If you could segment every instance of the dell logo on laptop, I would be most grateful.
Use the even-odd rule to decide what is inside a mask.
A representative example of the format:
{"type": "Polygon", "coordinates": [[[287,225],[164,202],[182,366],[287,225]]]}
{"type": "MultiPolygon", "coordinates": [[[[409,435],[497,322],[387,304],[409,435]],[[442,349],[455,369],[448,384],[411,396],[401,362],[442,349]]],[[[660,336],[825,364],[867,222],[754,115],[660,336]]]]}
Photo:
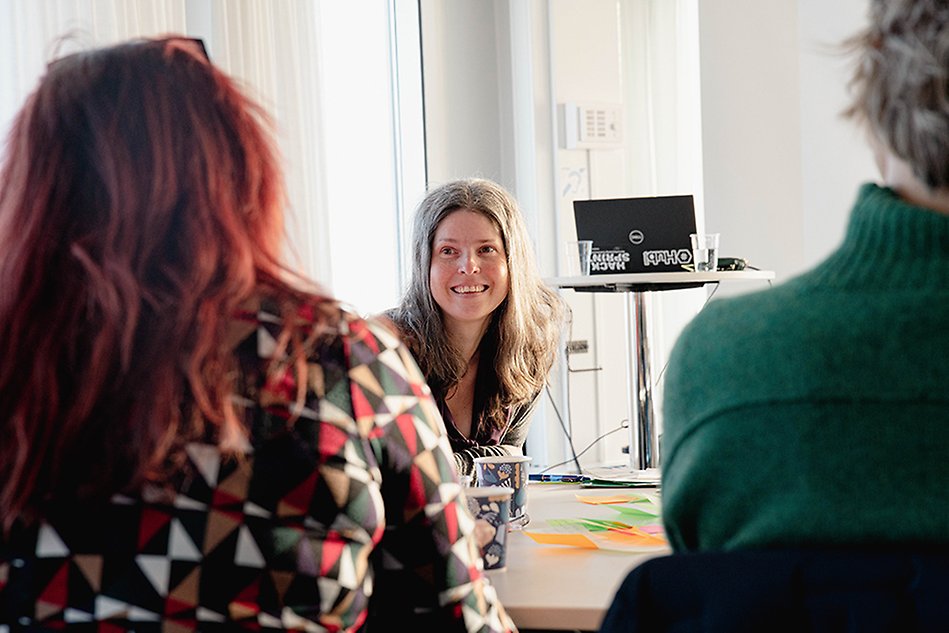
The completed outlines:
{"type": "Polygon", "coordinates": [[[635,229],[630,232],[628,236],[629,242],[635,245],[639,245],[643,242],[644,238],[642,231],[635,229]]]}

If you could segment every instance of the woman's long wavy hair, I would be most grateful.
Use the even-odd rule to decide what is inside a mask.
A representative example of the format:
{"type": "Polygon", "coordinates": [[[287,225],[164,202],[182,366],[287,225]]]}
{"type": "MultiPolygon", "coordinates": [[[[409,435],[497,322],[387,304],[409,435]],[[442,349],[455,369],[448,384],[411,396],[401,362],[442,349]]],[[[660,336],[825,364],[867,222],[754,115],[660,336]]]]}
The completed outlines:
{"type": "Polygon", "coordinates": [[[528,403],[543,388],[557,355],[565,309],[562,299],[541,280],[524,220],[514,199],[499,184],[483,179],[462,179],[445,184],[429,192],[417,208],[413,231],[413,264],[411,280],[400,306],[386,313],[400,329],[432,388],[448,391],[454,387],[467,369],[468,361],[452,346],[444,325],[442,313],[431,292],[430,273],[433,239],[438,226],[445,217],[457,210],[470,210],[484,215],[498,227],[506,251],[510,285],[507,297],[496,310],[485,336],[495,338],[490,342],[496,349],[495,369],[500,389],[488,406],[488,419],[501,426],[507,418],[504,412],[507,408],[528,403]]]}
{"type": "Polygon", "coordinates": [[[210,64],[191,39],[138,40],[69,56],[52,63],[14,122],[0,179],[0,437],[0,516],[7,527],[17,518],[34,518],[49,501],[104,496],[161,478],[177,451],[187,440],[212,435],[226,448],[240,446],[247,435],[231,402],[235,376],[233,353],[226,340],[229,321],[239,306],[263,288],[292,293],[282,263],[284,189],[267,117],[230,79],[210,64]]]}
{"type": "Polygon", "coordinates": [[[949,188],[949,45],[949,5],[943,0],[873,0],[870,4],[868,27],[845,43],[845,49],[857,55],[857,65],[851,81],[852,101],[845,114],[868,125],[871,133],[911,167],[916,177],[931,188],[949,188]]]}

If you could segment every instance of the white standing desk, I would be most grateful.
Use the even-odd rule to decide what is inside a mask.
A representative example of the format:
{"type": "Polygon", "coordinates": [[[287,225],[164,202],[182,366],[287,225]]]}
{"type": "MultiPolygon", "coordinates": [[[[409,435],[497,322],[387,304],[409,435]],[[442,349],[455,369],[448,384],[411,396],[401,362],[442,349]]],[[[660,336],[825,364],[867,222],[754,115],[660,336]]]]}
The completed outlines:
{"type": "MultiPolygon", "coordinates": [[[[537,629],[594,631],[598,629],[619,585],[631,569],[649,558],[670,553],[667,548],[635,553],[538,544],[520,531],[511,531],[508,536],[507,564],[505,569],[486,572],[497,591],[501,602],[519,629],[537,629]]],[[[523,529],[541,531],[544,520],[564,518],[592,518],[619,519],[618,513],[607,506],[583,504],[576,499],[576,494],[612,496],[616,494],[641,492],[655,493],[655,489],[612,488],[604,489],[586,489],[576,485],[533,483],[529,483],[527,509],[531,521],[523,529]]]]}
{"type": "Polygon", "coordinates": [[[700,287],[709,284],[731,281],[773,280],[774,271],[750,270],[738,271],[639,273],[590,275],[575,277],[562,277],[547,279],[547,283],[558,288],[568,288],[580,292],[625,292],[628,297],[625,316],[626,323],[627,375],[629,383],[627,399],[630,439],[629,449],[630,469],[636,471],[646,471],[659,468],[658,435],[653,402],[653,388],[649,358],[650,325],[647,320],[648,308],[648,296],[651,292],[700,287]]]}

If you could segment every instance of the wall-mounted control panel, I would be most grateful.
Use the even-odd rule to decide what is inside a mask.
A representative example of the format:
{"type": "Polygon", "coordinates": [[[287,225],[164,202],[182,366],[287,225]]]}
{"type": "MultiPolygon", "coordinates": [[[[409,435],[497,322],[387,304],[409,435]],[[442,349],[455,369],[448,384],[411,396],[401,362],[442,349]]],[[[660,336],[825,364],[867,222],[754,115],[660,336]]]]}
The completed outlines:
{"type": "Polygon", "coordinates": [[[599,149],[622,147],[622,118],[623,114],[621,104],[577,103],[569,102],[561,105],[560,112],[562,123],[562,140],[564,149],[599,149]]]}

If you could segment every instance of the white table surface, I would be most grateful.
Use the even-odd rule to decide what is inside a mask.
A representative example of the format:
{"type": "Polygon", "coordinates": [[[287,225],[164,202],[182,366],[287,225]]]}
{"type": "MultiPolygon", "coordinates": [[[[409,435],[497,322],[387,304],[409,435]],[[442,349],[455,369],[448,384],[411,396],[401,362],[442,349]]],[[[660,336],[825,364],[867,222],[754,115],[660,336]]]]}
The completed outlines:
{"type": "Polygon", "coordinates": [[[548,284],[559,288],[580,288],[641,286],[679,284],[704,284],[743,280],[748,281],[759,280],[766,281],[775,279],[775,273],[772,271],[747,269],[740,271],[689,272],[636,273],[604,274],[569,277],[559,277],[544,279],[548,284]]]}
{"type": "MultiPolygon", "coordinates": [[[[670,553],[668,548],[635,553],[538,544],[522,532],[512,530],[509,535],[506,569],[486,572],[496,589],[501,602],[520,629],[578,630],[597,631],[620,583],[631,569],[649,558],[670,553]]],[[[577,500],[576,494],[611,496],[618,494],[641,492],[655,495],[655,489],[612,488],[588,489],[575,485],[530,483],[528,491],[527,511],[531,520],[524,529],[542,531],[545,519],[576,518],[622,519],[617,512],[607,506],[585,504],[577,500]]]]}

